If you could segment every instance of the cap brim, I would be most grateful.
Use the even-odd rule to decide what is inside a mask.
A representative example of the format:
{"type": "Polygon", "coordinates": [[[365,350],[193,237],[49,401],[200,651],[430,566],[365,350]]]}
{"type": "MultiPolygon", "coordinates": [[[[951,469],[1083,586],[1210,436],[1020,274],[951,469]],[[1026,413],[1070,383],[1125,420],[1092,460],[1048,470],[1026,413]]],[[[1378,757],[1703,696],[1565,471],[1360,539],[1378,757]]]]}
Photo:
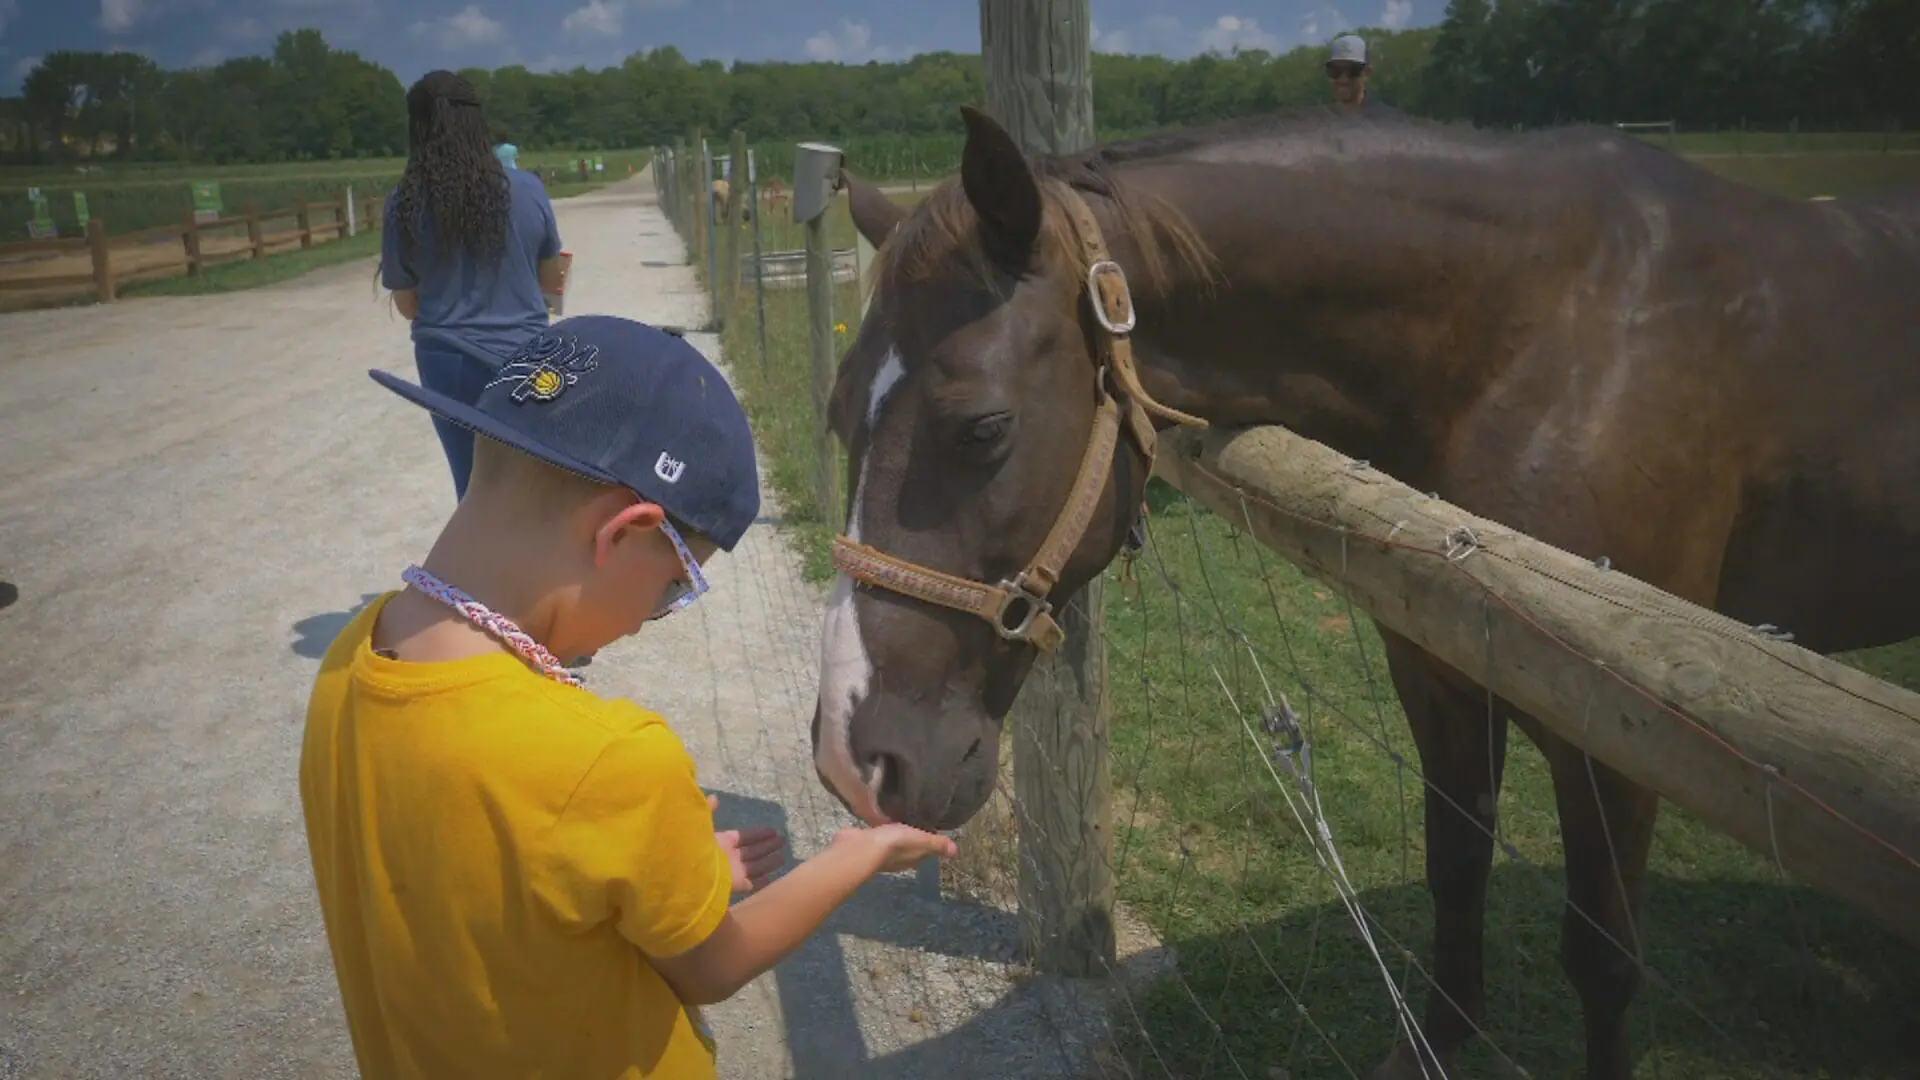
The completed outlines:
{"type": "Polygon", "coordinates": [[[370,369],[368,373],[376,382],[409,401],[455,424],[553,465],[603,483],[625,487],[624,482],[601,469],[534,442],[480,410],[445,395],[399,378],[388,372],[370,369]]]}

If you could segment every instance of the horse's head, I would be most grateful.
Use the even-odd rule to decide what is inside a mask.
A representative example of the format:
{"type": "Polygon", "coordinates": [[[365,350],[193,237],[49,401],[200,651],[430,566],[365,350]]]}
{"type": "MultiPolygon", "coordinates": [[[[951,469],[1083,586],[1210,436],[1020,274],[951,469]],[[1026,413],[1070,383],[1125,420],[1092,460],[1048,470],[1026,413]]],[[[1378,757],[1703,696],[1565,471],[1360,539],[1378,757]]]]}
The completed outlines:
{"type": "Polygon", "coordinates": [[[847,178],[854,224],[879,249],[871,307],[839,372],[828,420],[848,450],[849,516],[834,552],[838,575],[823,622],[820,690],[812,728],[816,767],[829,789],[869,822],[883,816],[928,828],[956,828],[982,807],[995,785],[1001,723],[1039,651],[1056,647],[1062,638],[1053,613],[1116,556],[1137,518],[1155,434],[1124,335],[1133,318],[1126,286],[1088,204],[1059,180],[1041,179],[1005,130],[970,108],[960,179],[937,190],[911,214],[857,179],[847,178]]]}

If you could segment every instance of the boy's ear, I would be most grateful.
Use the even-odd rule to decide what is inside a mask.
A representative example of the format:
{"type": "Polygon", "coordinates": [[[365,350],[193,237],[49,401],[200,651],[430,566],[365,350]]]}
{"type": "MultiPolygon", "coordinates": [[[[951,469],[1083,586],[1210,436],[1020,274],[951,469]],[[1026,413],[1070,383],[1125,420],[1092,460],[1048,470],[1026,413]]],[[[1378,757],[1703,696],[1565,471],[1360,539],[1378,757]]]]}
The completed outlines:
{"type": "Polygon", "coordinates": [[[628,503],[620,507],[610,516],[603,518],[595,533],[596,562],[602,562],[610,554],[612,546],[625,530],[645,531],[659,529],[666,517],[664,509],[658,504],[642,500],[628,503]]]}

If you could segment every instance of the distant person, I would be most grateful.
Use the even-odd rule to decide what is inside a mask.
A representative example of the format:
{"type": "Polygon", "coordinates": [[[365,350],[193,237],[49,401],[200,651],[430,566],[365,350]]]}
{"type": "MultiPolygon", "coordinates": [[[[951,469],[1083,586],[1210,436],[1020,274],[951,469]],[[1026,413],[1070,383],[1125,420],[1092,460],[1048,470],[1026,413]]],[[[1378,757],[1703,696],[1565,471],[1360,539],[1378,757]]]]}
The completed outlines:
{"type": "MultiPolygon", "coordinates": [[[[549,319],[545,293],[562,291],[564,273],[557,220],[543,184],[533,173],[507,168],[493,150],[493,135],[471,83],[444,69],[426,74],[408,90],[409,156],[399,183],[387,202],[379,275],[400,314],[410,320],[420,382],[455,399],[471,402],[511,354],[547,328],[549,319]]],[[[433,421],[450,468],[457,498],[464,495],[472,467],[473,433],[436,415],[433,421]]]]}
{"type": "MultiPolygon", "coordinates": [[[[717,549],[733,550],[760,511],[756,454],[746,418],[724,375],[681,338],[624,318],[593,315],[563,319],[513,357],[477,398],[455,398],[375,370],[371,376],[406,399],[480,433],[472,484],[422,561],[356,616],[329,648],[309,697],[300,760],[300,798],[320,910],[360,1076],[369,1080],[714,1079],[715,1047],[698,1007],[726,1000],[799,947],[868,879],[956,852],[952,840],[899,824],[842,830],[820,854],[768,883],[787,857],[774,829],[715,833],[712,800],[700,790],[692,756],[664,718],[628,700],[601,697],[582,686],[555,656],[589,654],[695,602],[709,589],[703,566],[717,549]]],[[[639,685],[665,685],[685,672],[640,673],[639,685]]]]}
{"type": "Polygon", "coordinates": [[[1398,113],[1389,106],[1369,97],[1367,84],[1371,71],[1368,45],[1363,38],[1350,34],[1338,37],[1331,43],[1329,57],[1325,65],[1325,71],[1330,83],[1335,104],[1371,114],[1398,113]]]}

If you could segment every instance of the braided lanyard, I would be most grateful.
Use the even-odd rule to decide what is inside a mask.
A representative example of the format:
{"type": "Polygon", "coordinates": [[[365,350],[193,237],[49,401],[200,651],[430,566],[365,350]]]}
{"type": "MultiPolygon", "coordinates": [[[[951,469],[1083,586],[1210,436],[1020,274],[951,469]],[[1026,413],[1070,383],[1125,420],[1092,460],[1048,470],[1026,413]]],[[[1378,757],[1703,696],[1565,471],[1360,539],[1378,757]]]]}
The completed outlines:
{"type": "Polygon", "coordinates": [[[500,641],[529,665],[548,677],[567,685],[580,686],[584,683],[549,651],[511,620],[480,603],[462,590],[448,584],[418,565],[409,565],[401,576],[406,584],[452,608],[475,625],[500,641]]]}

